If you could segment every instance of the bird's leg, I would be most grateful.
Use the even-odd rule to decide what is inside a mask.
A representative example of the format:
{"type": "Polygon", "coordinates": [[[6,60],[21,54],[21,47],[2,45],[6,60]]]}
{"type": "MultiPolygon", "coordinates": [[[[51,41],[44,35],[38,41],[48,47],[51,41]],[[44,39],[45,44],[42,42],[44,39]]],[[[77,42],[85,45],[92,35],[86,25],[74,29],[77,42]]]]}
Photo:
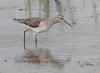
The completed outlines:
{"type": "Polygon", "coordinates": [[[37,33],[35,36],[35,48],[37,48],[37,33]]]}
{"type": "Polygon", "coordinates": [[[28,29],[24,31],[24,49],[26,49],[25,44],[25,37],[26,39],[25,33],[30,29],[28,29]]]}

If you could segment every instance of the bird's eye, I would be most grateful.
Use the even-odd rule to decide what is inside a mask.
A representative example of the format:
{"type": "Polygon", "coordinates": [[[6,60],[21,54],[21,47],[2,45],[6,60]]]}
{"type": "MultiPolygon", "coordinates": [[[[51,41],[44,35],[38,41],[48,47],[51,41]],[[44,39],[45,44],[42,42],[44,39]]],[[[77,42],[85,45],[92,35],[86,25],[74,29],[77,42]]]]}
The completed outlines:
{"type": "Polygon", "coordinates": [[[61,19],[63,19],[62,17],[61,19]]]}

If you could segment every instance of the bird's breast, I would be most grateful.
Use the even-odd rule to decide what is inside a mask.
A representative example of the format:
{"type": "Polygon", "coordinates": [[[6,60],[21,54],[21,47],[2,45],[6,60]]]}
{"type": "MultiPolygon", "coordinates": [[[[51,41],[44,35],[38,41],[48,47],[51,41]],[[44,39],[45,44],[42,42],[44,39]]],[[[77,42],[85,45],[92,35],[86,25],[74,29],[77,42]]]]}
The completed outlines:
{"type": "Polygon", "coordinates": [[[32,28],[33,31],[37,33],[44,32],[48,29],[48,28],[44,26],[42,27],[32,28]]]}

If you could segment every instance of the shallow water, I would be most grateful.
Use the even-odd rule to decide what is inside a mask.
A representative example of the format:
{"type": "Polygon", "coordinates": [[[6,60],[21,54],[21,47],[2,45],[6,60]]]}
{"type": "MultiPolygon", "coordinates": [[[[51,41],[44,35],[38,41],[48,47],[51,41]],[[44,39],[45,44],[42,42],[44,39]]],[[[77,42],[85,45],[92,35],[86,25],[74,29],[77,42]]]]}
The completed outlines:
{"type": "MultiPolygon", "coordinates": [[[[79,60],[79,61],[81,60],[77,58],[80,57],[94,56],[92,57],[98,56],[99,58],[100,52],[100,40],[100,36],[99,32],[95,32],[93,27],[94,25],[93,18],[87,17],[86,19],[85,16],[90,15],[88,12],[86,15],[84,11],[83,13],[85,15],[81,16],[79,16],[82,14],[82,11],[77,14],[78,15],[77,18],[80,18],[80,19],[77,24],[78,25],[75,25],[73,24],[74,27],[72,28],[67,25],[63,22],[56,24],[48,31],[43,33],[38,34],[38,48],[40,48],[49,49],[56,58],[66,60],[66,56],[71,56],[71,62],[65,64],[63,68],[58,68],[51,64],[37,64],[19,63],[15,62],[15,58],[18,56],[19,56],[23,55],[24,51],[23,44],[23,33],[26,28],[21,24],[14,21],[12,20],[15,18],[21,18],[26,17],[25,15],[25,11],[20,11],[19,9],[24,7],[23,1],[18,2],[19,1],[13,0],[12,1],[8,1],[8,2],[4,4],[5,8],[7,5],[9,8],[9,9],[4,8],[3,11],[1,8],[0,13],[0,72],[5,73],[36,73],[62,73],[60,72],[67,73],[65,72],[74,73],[87,73],[91,72],[99,73],[100,70],[98,66],[97,69],[95,66],[91,68],[92,67],[86,67],[88,68],[81,69],[80,65],[76,62],[79,60]],[[10,6],[11,7],[13,8],[10,9],[10,6]],[[12,3],[16,2],[15,4],[12,3]],[[81,20],[81,18],[82,18],[84,19],[81,20]],[[7,62],[5,61],[6,59],[7,61],[7,62]]],[[[35,49],[34,40],[35,35],[34,32],[28,32],[27,35],[27,48],[31,49],[35,49]]],[[[70,15],[69,13],[67,14],[68,11],[66,10],[62,12],[68,22],[72,23],[71,18],[70,20],[70,15]]],[[[51,16],[49,17],[53,17],[57,15],[57,11],[53,10],[56,8],[53,7],[53,9],[50,13],[51,13],[51,16]]],[[[32,16],[39,16],[39,10],[34,10],[33,8],[33,12],[32,16]]],[[[1,7],[3,4],[2,5],[2,1],[6,1],[4,0],[0,0],[1,7]]],[[[86,12],[88,9],[87,7],[87,9],[86,12]]],[[[82,63],[83,65],[83,60],[82,63]]],[[[79,10],[81,10],[80,8],[79,10]]],[[[99,59],[98,57],[97,59],[99,59]]]]}

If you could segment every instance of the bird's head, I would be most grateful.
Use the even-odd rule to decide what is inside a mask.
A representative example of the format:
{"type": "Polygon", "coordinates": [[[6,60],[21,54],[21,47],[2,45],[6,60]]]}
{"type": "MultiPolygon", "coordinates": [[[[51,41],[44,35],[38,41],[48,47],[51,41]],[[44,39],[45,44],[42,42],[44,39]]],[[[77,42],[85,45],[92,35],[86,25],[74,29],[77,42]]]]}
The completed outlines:
{"type": "Polygon", "coordinates": [[[64,16],[60,15],[57,15],[57,17],[64,21],[65,23],[72,27],[73,26],[64,19],[64,16]]]}
{"type": "Polygon", "coordinates": [[[57,15],[58,18],[63,19],[64,17],[65,16],[59,15],[57,15]]]}

